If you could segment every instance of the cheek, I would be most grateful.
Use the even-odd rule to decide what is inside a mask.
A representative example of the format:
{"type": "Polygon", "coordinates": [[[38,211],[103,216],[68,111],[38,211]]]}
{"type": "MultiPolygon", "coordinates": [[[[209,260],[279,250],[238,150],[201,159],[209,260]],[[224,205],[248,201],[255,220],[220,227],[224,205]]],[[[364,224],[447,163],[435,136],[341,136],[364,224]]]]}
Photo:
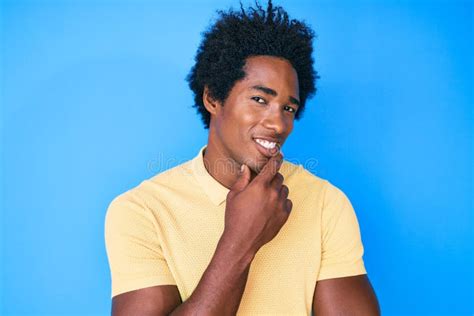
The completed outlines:
{"type": "Polygon", "coordinates": [[[241,107],[237,106],[229,111],[224,112],[219,123],[219,128],[222,132],[224,137],[233,142],[240,142],[242,139],[242,135],[245,135],[252,125],[255,118],[255,114],[245,110],[246,108],[244,103],[241,107]]]}
{"type": "Polygon", "coordinates": [[[242,103],[241,107],[240,105],[240,110],[233,115],[235,120],[237,121],[239,126],[244,130],[254,125],[258,122],[260,118],[259,117],[261,114],[254,108],[248,105],[249,104],[242,103]]]}
{"type": "Polygon", "coordinates": [[[243,112],[239,118],[241,125],[246,126],[251,125],[254,121],[258,121],[258,118],[256,114],[249,111],[245,112],[243,112]]]}

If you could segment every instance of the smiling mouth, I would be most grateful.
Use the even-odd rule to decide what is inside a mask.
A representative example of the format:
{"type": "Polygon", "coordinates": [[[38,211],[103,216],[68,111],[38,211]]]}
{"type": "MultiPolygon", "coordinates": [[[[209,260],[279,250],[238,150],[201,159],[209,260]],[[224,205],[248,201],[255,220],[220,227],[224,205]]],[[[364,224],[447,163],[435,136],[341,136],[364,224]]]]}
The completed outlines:
{"type": "Polygon", "coordinates": [[[257,145],[257,149],[258,149],[260,153],[267,157],[271,157],[272,156],[277,152],[279,151],[281,146],[280,143],[267,140],[259,138],[255,138],[253,139],[257,145]]]}
{"type": "Polygon", "coordinates": [[[254,139],[256,143],[265,148],[270,150],[276,147],[280,148],[280,145],[278,143],[269,141],[267,140],[257,138],[255,139],[254,139]]]}

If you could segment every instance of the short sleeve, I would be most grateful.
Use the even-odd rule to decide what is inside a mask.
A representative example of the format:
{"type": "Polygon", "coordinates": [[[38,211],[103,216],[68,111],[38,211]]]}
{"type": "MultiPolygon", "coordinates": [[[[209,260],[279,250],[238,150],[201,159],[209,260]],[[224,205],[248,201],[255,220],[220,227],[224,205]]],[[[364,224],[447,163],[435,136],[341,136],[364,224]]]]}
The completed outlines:
{"type": "Polygon", "coordinates": [[[326,190],[324,195],[324,199],[322,212],[321,229],[322,234],[321,239],[321,263],[318,280],[366,274],[363,258],[364,247],[363,249],[358,221],[355,212],[351,203],[345,194],[339,189],[326,180],[326,190]]]}
{"type": "Polygon", "coordinates": [[[176,285],[175,281],[171,274],[163,254],[156,229],[150,211],[141,205],[131,193],[127,192],[113,199],[106,211],[104,231],[106,250],[110,267],[111,279],[111,297],[125,292],[158,285],[176,285]]]}

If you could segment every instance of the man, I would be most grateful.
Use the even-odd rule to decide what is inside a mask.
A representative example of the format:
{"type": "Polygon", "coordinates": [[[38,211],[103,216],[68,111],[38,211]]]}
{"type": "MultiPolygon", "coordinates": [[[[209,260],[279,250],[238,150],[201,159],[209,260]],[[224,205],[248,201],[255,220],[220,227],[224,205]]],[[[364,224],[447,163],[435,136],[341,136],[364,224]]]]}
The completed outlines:
{"type": "Polygon", "coordinates": [[[205,34],[188,79],[195,96],[196,107],[209,133],[208,142],[192,160],[157,175],[115,198],[109,206],[106,217],[105,236],[112,278],[112,315],[310,315],[379,315],[379,309],[376,297],[367,277],[362,257],[363,251],[357,219],[350,203],[344,193],[327,181],[311,174],[301,166],[284,161],[280,149],[291,132],[295,119],[301,117],[306,99],[315,92],[316,73],[313,69],[312,50],[313,31],[303,23],[289,18],[286,12],[269,1],[266,11],[259,6],[238,12],[220,12],[220,18],[205,34]]]}

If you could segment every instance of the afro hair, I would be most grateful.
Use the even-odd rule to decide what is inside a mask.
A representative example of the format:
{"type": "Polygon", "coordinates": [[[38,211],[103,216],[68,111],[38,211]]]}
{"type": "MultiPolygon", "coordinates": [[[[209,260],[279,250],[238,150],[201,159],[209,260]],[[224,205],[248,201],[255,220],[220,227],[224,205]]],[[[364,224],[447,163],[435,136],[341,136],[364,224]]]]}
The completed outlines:
{"type": "Polygon", "coordinates": [[[218,19],[202,34],[203,38],[195,57],[195,63],[186,79],[194,95],[194,106],[200,115],[206,129],[210,126],[210,114],[204,106],[203,99],[204,86],[208,86],[210,97],[224,104],[234,84],[245,77],[244,67],[247,58],[252,56],[265,55],[283,58],[289,61],[297,73],[298,77],[300,96],[300,106],[294,118],[299,119],[302,115],[306,100],[316,93],[315,83],[319,77],[313,67],[312,48],[312,42],[315,35],[312,29],[304,22],[289,18],[288,14],[281,6],[273,6],[272,1],[269,0],[266,11],[256,2],[256,8],[249,7],[246,11],[240,1],[240,11],[235,11],[231,8],[226,12],[218,9],[218,19]]]}

